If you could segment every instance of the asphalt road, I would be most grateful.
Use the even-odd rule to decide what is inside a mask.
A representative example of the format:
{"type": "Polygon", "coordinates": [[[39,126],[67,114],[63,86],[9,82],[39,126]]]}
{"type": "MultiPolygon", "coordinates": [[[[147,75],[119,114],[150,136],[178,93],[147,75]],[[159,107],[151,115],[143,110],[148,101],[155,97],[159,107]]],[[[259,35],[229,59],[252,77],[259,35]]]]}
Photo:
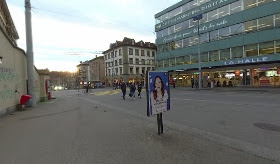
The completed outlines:
{"type": "Polygon", "coordinates": [[[275,140],[279,136],[279,132],[265,130],[255,127],[253,123],[261,122],[279,125],[279,112],[277,108],[277,94],[266,93],[258,94],[254,93],[201,91],[197,92],[177,88],[171,90],[172,98],[171,106],[172,110],[164,114],[164,135],[157,136],[156,117],[146,117],[146,100],[144,94],[141,99],[130,99],[122,100],[120,92],[106,89],[95,89],[91,95],[75,91],[67,91],[53,92],[57,99],[40,104],[36,107],[22,112],[17,112],[0,120],[0,164],[24,164],[53,163],[64,164],[105,163],[220,163],[252,163],[256,164],[271,163],[276,163],[280,161],[277,155],[279,148],[279,141],[275,140]]]}

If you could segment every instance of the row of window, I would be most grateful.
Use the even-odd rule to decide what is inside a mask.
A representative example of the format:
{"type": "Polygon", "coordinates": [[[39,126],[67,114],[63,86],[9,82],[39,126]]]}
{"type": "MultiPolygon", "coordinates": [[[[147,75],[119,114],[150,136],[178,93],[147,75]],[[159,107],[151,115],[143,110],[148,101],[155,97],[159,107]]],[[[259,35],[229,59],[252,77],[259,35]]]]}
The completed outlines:
{"type": "MultiPolygon", "coordinates": [[[[246,57],[257,56],[280,53],[280,40],[276,40],[278,41],[263,42],[263,43],[247,45],[243,46],[236,47],[208,52],[205,52],[201,53],[201,62],[210,62],[214,61],[225,60],[241,58],[246,57]]],[[[173,58],[162,60],[158,60],[158,64],[157,62],[158,67],[166,67],[178,65],[189,64],[193,64],[198,63],[198,57],[197,53],[192,55],[188,55],[175,58],[173,58]]]]}
{"type": "MultiPolygon", "coordinates": [[[[240,0],[238,1],[233,3],[225,6],[218,9],[216,9],[202,15],[202,19],[199,20],[200,25],[201,24],[215,20],[225,16],[229,15],[242,11],[242,0],[240,0]]],[[[190,19],[183,22],[177,23],[179,24],[174,25],[162,30],[157,32],[157,38],[159,38],[164,37],[168,35],[172,35],[174,33],[182,31],[192,27],[197,26],[197,21],[192,20],[194,19],[190,19]]]]}
{"type": "MultiPolygon", "coordinates": [[[[193,0],[189,2],[167,13],[157,18],[156,19],[156,24],[160,23],[171,18],[176,16],[182,13],[186,12],[190,10],[207,2],[212,1],[210,0],[193,0]]],[[[247,9],[255,7],[272,2],[277,1],[275,0],[241,0],[243,8],[246,10],[247,9]]],[[[215,15],[211,14],[209,15],[212,16],[216,17],[216,15],[219,17],[220,14],[224,15],[229,13],[229,14],[234,14],[231,12],[235,12],[235,8],[232,6],[233,7],[228,6],[228,10],[227,7],[221,7],[225,9],[226,10],[221,10],[216,12],[218,13],[215,15]],[[228,12],[230,11],[230,13],[228,12]]],[[[240,10],[239,6],[236,6],[236,10],[240,10]]],[[[214,12],[215,14],[215,11],[214,12]]],[[[208,17],[209,19],[209,16],[208,17]]],[[[210,18],[211,20],[211,17],[210,18]]]]}
{"type": "Polygon", "coordinates": [[[115,55],[115,57],[120,56],[122,56],[122,49],[118,49],[120,50],[115,50],[115,53],[113,52],[107,54],[107,56],[105,53],[104,58],[104,60],[111,59],[109,58],[114,58],[114,53],[115,55]]]}
{"type": "MultiPolygon", "coordinates": [[[[145,59],[133,58],[129,58],[129,64],[144,65],[152,65],[156,64],[154,62],[154,60],[150,59],[145,59]]],[[[123,65],[122,59],[118,59],[120,60],[115,60],[114,66],[123,65]]],[[[106,62],[106,67],[111,67],[113,66],[113,62],[106,62]]]]}
{"type": "MultiPolygon", "coordinates": [[[[153,71],[154,69],[154,67],[130,67],[129,70],[129,74],[145,74],[146,71],[153,71]]],[[[115,75],[122,75],[123,73],[123,68],[121,67],[117,68],[115,68],[114,76],[115,75]]],[[[106,76],[112,76],[113,72],[112,73],[112,69],[107,69],[106,74],[106,76]]]]}
{"type": "MultiPolygon", "coordinates": [[[[230,36],[246,32],[254,32],[254,31],[267,29],[275,27],[280,27],[280,14],[275,14],[277,15],[273,15],[253,20],[223,28],[205,33],[200,34],[200,43],[202,43],[225,39],[230,36]]],[[[180,40],[175,41],[175,45],[174,48],[177,49],[184,48],[190,46],[197,45],[199,40],[197,35],[191,37],[180,40]]],[[[166,52],[172,50],[171,43],[166,43],[166,44],[158,46],[158,53],[166,52]]]]}
{"type": "MultiPolygon", "coordinates": [[[[146,50],[146,54],[145,55],[145,50],[140,50],[141,54],[141,56],[154,57],[155,55],[155,51],[152,51],[152,55],[151,52],[148,50],[146,50]]],[[[133,48],[129,48],[129,55],[132,55],[139,56],[139,49],[134,49],[134,54],[133,52],[133,48]]]]}

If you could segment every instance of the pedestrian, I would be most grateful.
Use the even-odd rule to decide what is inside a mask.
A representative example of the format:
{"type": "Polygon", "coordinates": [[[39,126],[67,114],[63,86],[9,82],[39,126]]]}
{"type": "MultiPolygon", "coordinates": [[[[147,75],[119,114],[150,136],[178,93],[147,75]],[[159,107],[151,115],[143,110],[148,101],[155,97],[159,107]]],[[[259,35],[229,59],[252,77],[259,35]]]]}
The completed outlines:
{"type": "Polygon", "coordinates": [[[133,97],[135,100],[135,94],[136,88],[134,83],[132,83],[130,89],[130,97],[133,97]]]}
{"type": "Polygon", "coordinates": [[[138,99],[140,97],[141,98],[142,84],[141,82],[138,86],[138,99]]]}
{"type": "Polygon", "coordinates": [[[175,88],[175,81],[173,79],[173,88],[175,88]]]}
{"type": "Polygon", "coordinates": [[[194,80],[195,79],[191,78],[191,83],[192,89],[194,86],[194,80]]]}
{"type": "Polygon", "coordinates": [[[126,89],[126,85],[124,81],[123,81],[121,85],[121,89],[123,94],[123,98],[125,101],[126,89]]]}
{"type": "Polygon", "coordinates": [[[197,79],[195,82],[195,92],[196,90],[199,91],[199,84],[197,79]]]}

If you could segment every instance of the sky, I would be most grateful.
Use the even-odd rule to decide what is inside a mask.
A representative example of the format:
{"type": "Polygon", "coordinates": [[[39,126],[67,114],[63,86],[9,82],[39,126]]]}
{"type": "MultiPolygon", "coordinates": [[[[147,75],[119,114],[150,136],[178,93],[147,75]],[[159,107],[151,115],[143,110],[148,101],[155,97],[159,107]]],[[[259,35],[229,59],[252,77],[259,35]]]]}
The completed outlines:
{"type": "MultiPolygon", "coordinates": [[[[172,5],[181,1],[179,0],[31,0],[32,12],[32,29],[33,39],[34,65],[39,69],[48,69],[52,71],[69,71],[73,72],[77,70],[76,66],[82,61],[90,60],[102,54],[96,52],[108,50],[110,43],[113,43],[117,40],[122,41],[124,37],[133,38],[137,42],[141,40],[148,42],[155,43],[156,35],[154,31],[155,21],[154,15],[172,5]]],[[[17,42],[19,47],[26,51],[25,22],[25,15],[24,0],[6,0],[13,20],[20,38],[17,42]]]]}

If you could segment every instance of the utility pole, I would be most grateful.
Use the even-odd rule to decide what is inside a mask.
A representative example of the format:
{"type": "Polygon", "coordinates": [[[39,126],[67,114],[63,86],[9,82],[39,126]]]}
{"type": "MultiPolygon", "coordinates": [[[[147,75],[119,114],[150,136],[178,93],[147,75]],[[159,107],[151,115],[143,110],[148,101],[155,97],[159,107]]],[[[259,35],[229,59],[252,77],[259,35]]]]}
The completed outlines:
{"type": "Polygon", "coordinates": [[[31,107],[35,106],[36,104],[36,98],[34,86],[35,86],[34,69],[33,49],[32,31],[31,14],[31,5],[30,0],[25,0],[25,13],[26,31],[26,35],[27,57],[27,65],[28,83],[28,94],[32,96],[31,103],[31,107]]]}

